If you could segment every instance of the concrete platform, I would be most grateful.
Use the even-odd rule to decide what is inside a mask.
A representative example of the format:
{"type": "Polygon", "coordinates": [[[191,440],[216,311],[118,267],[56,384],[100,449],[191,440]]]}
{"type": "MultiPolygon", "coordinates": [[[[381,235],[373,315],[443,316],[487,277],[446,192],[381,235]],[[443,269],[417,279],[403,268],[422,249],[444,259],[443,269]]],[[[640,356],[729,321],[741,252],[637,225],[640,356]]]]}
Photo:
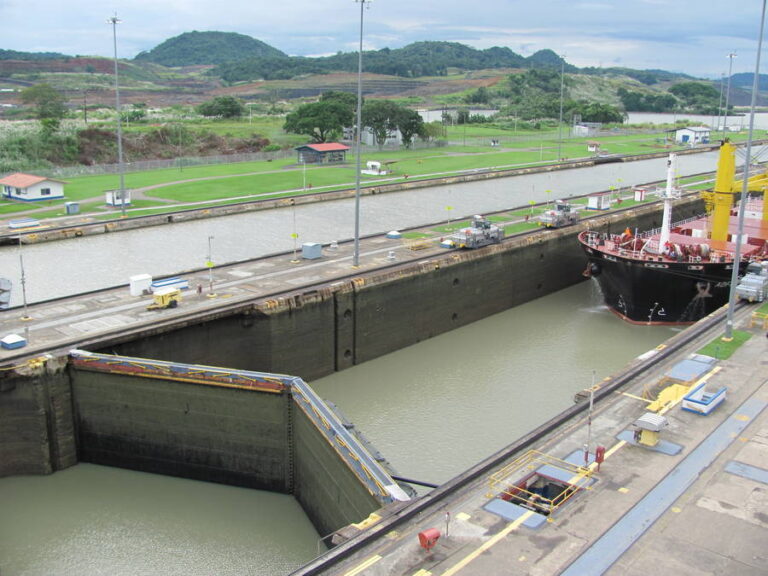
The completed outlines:
{"type": "MultiPolygon", "coordinates": [[[[446,576],[529,575],[589,576],[603,574],[621,576],[718,574],[756,576],[768,573],[768,421],[768,342],[762,330],[753,329],[753,335],[730,359],[722,360],[702,377],[714,386],[728,386],[728,399],[713,413],[705,417],[682,410],[679,402],[661,409],[669,424],[660,437],[680,447],[679,453],[658,452],[616,438],[646,411],[647,402],[641,398],[644,381],[661,379],[670,367],[722,332],[723,324],[718,323],[716,328],[606,400],[596,405],[592,418],[590,464],[594,481],[547,517],[500,500],[489,489],[488,477],[493,470],[430,506],[425,506],[415,518],[391,528],[380,526],[377,538],[330,568],[309,565],[293,574],[446,576]],[[438,528],[443,534],[431,552],[419,547],[418,533],[429,528],[438,528]],[[606,446],[606,458],[598,470],[592,456],[596,445],[606,446]]],[[[556,458],[578,460],[588,436],[586,415],[561,426],[533,448],[556,458]]],[[[747,310],[737,313],[736,329],[748,330],[747,310]]]]}
{"type": "Polygon", "coordinates": [[[17,334],[27,339],[27,346],[18,350],[0,349],[0,365],[12,360],[58,349],[77,347],[97,337],[139,329],[161,323],[214,312],[219,309],[258,298],[289,294],[293,291],[303,291],[315,284],[326,284],[363,275],[372,271],[420,262],[450,252],[440,248],[437,241],[418,251],[411,250],[400,240],[379,235],[361,239],[359,266],[353,267],[353,242],[340,243],[334,247],[325,246],[322,250],[322,258],[307,260],[291,252],[251,261],[214,268],[212,286],[208,269],[174,275],[189,283],[190,290],[182,290],[182,300],[177,308],[147,311],[146,307],[153,301],[150,295],[133,296],[129,285],[29,305],[26,309],[18,307],[0,312],[0,338],[10,334],[17,334]]]}

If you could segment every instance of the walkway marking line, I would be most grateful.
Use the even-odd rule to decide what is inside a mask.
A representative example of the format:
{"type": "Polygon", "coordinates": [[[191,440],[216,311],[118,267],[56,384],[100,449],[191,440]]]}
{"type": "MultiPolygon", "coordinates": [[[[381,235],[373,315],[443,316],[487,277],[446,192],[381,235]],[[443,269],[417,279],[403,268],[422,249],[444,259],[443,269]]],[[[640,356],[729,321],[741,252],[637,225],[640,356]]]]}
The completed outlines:
{"type": "Polygon", "coordinates": [[[622,395],[627,397],[641,401],[648,404],[652,402],[652,400],[641,397],[627,392],[621,392],[622,395]]]}
{"type": "Polygon", "coordinates": [[[364,570],[368,568],[382,559],[382,556],[378,555],[374,555],[363,562],[354,568],[344,574],[344,576],[354,576],[361,573],[364,570]]]}
{"type": "Polygon", "coordinates": [[[608,459],[610,457],[627,443],[626,441],[622,440],[618,442],[608,450],[606,452],[604,456],[605,459],[608,459]]]}
{"type": "Polygon", "coordinates": [[[504,538],[510,533],[517,529],[535,513],[532,511],[527,511],[513,522],[509,524],[502,530],[466,556],[456,564],[443,573],[442,576],[451,576],[455,574],[487,550],[492,547],[504,538]]]}

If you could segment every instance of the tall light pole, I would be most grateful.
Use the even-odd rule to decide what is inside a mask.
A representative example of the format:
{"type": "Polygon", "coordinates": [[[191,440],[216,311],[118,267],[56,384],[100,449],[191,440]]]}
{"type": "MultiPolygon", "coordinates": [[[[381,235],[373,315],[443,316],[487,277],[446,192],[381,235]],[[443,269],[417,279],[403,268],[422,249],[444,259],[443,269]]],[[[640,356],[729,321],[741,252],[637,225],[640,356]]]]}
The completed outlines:
{"type": "MultiPolygon", "coordinates": [[[[730,89],[732,72],[732,66],[733,60],[737,55],[733,52],[728,54],[729,62],[729,69],[728,74],[726,95],[724,116],[723,127],[723,137],[724,137],[727,126],[728,113],[729,105],[730,89]]],[[[758,59],[759,62],[759,56],[758,59]]]]}
{"type": "Polygon", "coordinates": [[[26,279],[23,259],[22,248],[22,238],[20,233],[18,238],[19,252],[20,273],[21,273],[20,281],[22,289],[23,309],[23,313],[21,317],[21,321],[27,321],[32,320],[28,313],[28,307],[26,293],[26,279]]]}
{"type": "Polygon", "coordinates": [[[212,242],[215,236],[208,236],[208,251],[206,265],[209,270],[209,290],[208,297],[215,297],[215,293],[213,291],[213,270],[214,264],[212,258],[212,242]]]}
{"type": "Polygon", "coordinates": [[[114,63],[115,90],[116,98],[117,132],[118,158],[118,166],[120,183],[119,190],[119,195],[121,202],[121,214],[124,218],[126,214],[124,173],[122,140],[121,111],[119,88],[118,63],[117,54],[116,28],[117,24],[121,22],[116,15],[108,19],[107,23],[112,25],[113,31],[114,63]]]}
{"type": "Polygon", "coordinates": [[[716,126],[720,128],[721,117],[722,111],[723,97],[724,79],[725,73],[721,74],[720,89],[718,109],[718,118],[716,126]]]}
{"type": "Polygon", "coordinates": [[[561,153],[562,141],[562,133],[563,111],[564,87],[564,71],[565,55],[561,55],[561,75],[560,98],[559,123],[558,142],[558,163],[562,157],[561,153]]]}
{"type": "Polygon", "coordinates": [[[751,162],[751,153],[756,101],[759,85],[760,64],[766,9],[766,0],[763,0],[758,44],[750,107],[750,116],[745,159],[744,173],[742,179],[742,188],[738,218],[738,227],[729,294],[729,301],[727,309],[725,332],[721,340],[728,341],[732,340],[733,322],[733,311],[735,304],[735,290],[738,279],[741,256],[741,247],[743,239],[743,227],[746,208],[746,203],[748,188],[749,170],[751,162]]]}
{"type": "Polygon", "coordinates": [[[361,168],[361,132],[362,128],[361,124],[362,96],[362,62],[363,40],[363,11],[367,3],[369,6],[372,0],[355,0],[355,2],[360,4],[360,25],[359,42],[358,65],[357,100],[355,137],[356,141],[356,176],[355,199],[355,218],[354,241],[353,267],[359,267],[359,248],[360,240],[359,236],[360,224],[360,190],[361,168]]]}

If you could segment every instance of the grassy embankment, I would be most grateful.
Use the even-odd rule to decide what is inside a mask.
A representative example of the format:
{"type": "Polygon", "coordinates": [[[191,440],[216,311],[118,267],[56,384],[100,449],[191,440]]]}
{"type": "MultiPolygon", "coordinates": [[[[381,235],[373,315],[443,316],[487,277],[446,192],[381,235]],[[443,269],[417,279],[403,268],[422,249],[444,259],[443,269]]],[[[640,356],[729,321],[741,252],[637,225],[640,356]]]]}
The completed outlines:
{"type": "MultiPolygon", "coordinates": [[[[308,166],[305,171],[293,158],[280,160],[165,169],[125,173],[125,187],[132,190],[143,190],[141,195],[135,194],[128,215],[142,215],[213,206],[257,198],[289,196],[303,193],[305,177],[308,191],[351,188],[354,184],[354,158],[352,154],[345,164],[332,166],[308,166]]],[[[564,158],[587,158],[586,138],[564,140],[559,146],[557,132],[513,133],[481,125],[471,125],[466,127],[449,127],[447,136],[450,141],[470,141],[470,145],[455,145],[414,150],[379,151],[370,147],[363,150],[362,162],[378,160],[391,172],[385,176],[363,176],[363,185],[369,185],[450,175],[475,170],[512,168],[556,161],[558,150],[564,158]],[[478,145],[478,141],[486,142],[492,138],[500,139],[502,146],[491,148],[488,144],[478,145]]],[[[29,216],[41,219],[65,216],[64,201],[80,202],[80,212],[107,219],[120,217],[120,211],[106,208],[103,200],[105,190],[115,190],[120,184],[115,174],[69,178],[65,190],[66,200],[27,204],[0,202],[0,215],[29,216]]],[[[665,150],[663,140],[657,135],[645,134],[599,138],[602,148],[618,154],[641,154],[665,150]]]]}

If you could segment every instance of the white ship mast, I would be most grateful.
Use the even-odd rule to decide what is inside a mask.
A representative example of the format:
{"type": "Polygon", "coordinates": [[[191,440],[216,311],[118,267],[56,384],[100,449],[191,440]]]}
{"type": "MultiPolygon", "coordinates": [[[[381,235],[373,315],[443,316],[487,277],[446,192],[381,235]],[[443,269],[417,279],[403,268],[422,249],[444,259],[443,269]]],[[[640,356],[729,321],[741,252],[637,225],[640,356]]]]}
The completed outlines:
{"type": "Polygon", "coordinates": [[[672,200],[680,197],[680,192],[672,186],[674,182],[676,155],[671,153],[668,158],[666,189],[661,197],[664,201],[663,213],[663,217],[659,241],[659,252],[663,251],[666,244],[669,241],[671,226],[672,200]]]}

